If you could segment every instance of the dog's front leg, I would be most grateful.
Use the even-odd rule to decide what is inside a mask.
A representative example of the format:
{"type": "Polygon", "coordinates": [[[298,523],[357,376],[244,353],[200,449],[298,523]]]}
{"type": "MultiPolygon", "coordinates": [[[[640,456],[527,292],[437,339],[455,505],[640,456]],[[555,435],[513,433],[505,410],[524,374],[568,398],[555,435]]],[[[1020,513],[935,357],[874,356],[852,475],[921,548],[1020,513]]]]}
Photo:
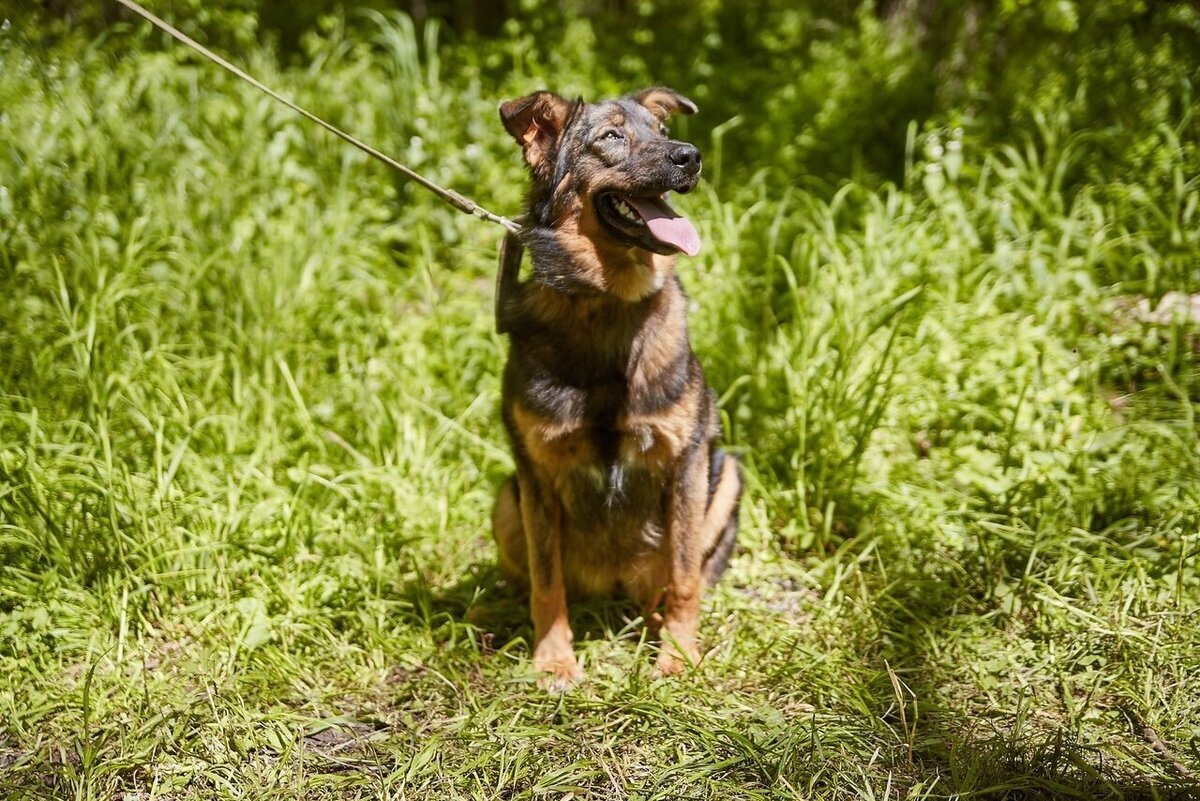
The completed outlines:
{"type": "Polygon", "coordinates": [[[564,519],[564,512],[558,499],[535,477],[523,471],[519,478],[521,511],[526,535],[529,564],[531,613],[535,631],[534,668],[546,674],[539,682],[544,689],[561,692],[580,679],[581,675],[572,645],[573,637],[569,622],[561,554],[564,519]]]}
{"type": "Polygon", "coordinates": [[[697,631],[703,582],[703,547],[698,538],[705,510],[707,465],[706,450],[697,449],[684,463],[672,486],[668,509],[667,541],[669,550],[668,579],[664,601],[663,621],[661,628],[661,648],[657,663],[658,672],[663,675],[673,675],[683,670],[686,665],[698,663],[700,656],[697,631]]]}

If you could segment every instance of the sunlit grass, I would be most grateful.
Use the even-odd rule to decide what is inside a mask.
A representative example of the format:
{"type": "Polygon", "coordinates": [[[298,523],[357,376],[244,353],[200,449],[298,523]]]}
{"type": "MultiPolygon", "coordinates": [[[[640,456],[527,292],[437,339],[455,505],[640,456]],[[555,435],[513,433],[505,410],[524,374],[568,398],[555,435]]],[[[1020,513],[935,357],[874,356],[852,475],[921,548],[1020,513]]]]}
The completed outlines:
{"type": "MultiPolygon", "coordinates": [[[[1184,793],[1200,767],[1200,641],[1194,617],[1200,599],[1196,320],[1139,321],[1115,298],[1195,289],[1197,184],[1179,169],[1170,194],[1132,185],[1067,186],[1076,135],[1054,119],[994,152],[910,133],[911,171],[901,186],[775,191],[776,183],[726,160],[706,166],[723,179],[678,202],[698,223],[706,250],[680,267],[691,297],[693,335],[748,476],[741,551],[705,609],[706,662],[682,681],[652,679],[652,648],[632,610],[615,602],[573,608],[587,683],[563,699],[540,693],[529,670],[526,611],[497,590],[488,518],[493,490],[512,467],[496,412],[505,343],[492,330],[490,284],[499,232],[457,215],[246,88],[126,30],[104,45],[67,40],[45,52],[14,33],[0,40],[0,658],[0,791],[15,798],[515,798],[739,798],[1150,797],[1184,793]]],[[[310,67],[283,70],[265,49],[243,54],[255,72],[410,164],[504,212],[517,211],[525,178],[495,115],[496,101],[549,82],[587,85],[587,74],[511,74],[500,84],[442,54],[405,19],[379,19],[373,42],[334,29],[307,43],[310,67]]],[[[1171,131],[1162,131],[1165,158],[1181,157],[1171,131]]]]}

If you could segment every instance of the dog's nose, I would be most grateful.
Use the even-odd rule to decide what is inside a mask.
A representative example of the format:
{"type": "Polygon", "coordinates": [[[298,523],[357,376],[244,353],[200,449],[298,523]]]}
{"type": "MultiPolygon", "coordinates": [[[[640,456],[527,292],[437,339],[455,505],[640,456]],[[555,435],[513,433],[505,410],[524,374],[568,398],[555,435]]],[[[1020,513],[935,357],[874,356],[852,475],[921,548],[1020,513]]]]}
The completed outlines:
{"type": "Polygon", "coordinates": [[[694,175],[698,174],[701,168],[701,155],[699,149],[690,144],[679,144],[671,149],[669,156],[673,164],[680,167],[690,175],[694,175]]]}

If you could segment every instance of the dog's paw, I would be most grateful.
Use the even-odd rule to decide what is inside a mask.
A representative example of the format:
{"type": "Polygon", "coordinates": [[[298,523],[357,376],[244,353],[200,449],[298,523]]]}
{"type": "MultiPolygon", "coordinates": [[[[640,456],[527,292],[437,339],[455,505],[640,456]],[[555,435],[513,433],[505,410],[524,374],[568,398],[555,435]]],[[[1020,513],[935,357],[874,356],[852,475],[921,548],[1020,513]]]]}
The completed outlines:
{"type": "Polygon", "coordinates": [[[535,665],[536,670],[542,674],[538,680],[538,685],[541,689],[553,693],[562,693],[567,691],[582,679],[582,673],[573,654],[568,657],[549,660],[536,660],[535,665]]]}
{"type": "Polygon", "coordinates": [[[654,673],[654,677],[666,677],[678,675],[690,666],[695,666],[699,664],[701,656],[697,647],[693,645],[681,649],[675,644],[664,643],[657,658],[654,673]]]}
{"type": "Polygon", "coordinates": [[[534,669],[542,674],[538,682],[539,686],[546,691],[561,693],[568,689],[583,677],[575,655],[568,639],[548,637],[539,643],[534,653],[534,669]]]}

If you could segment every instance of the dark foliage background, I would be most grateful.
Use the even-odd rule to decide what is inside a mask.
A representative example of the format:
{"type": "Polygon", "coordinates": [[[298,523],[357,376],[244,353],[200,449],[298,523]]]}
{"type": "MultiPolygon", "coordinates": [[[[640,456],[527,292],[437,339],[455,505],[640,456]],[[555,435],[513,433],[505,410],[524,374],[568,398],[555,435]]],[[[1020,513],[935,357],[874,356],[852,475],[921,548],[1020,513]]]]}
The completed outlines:
{"type": "MultiPolygon", "coordinates": [[[[731,121],[725,140],[743,170],[769,168],[779,181],[836,181],[843,177],[901,179],[906,156],[904,130],[911,120],[923,127],[962,126],[968,137],[986,144],[1003,142],[1044,116],[1066,113],[1066,127],[1091,131],[1069,183],[1110,181],[1156,174],[1154,130],[1179,124],[1194,167],[1197,121],[1191,112],[1200,61],[1200,10],[1187,0],[877,0],[868,3],[843,0],[732,2],[725,0],[562,0],[553,4],[513,0],[368,0],[351,4],[351,25],[363,9],[402,10],[419,23],[437,19],[463,48],[484,40],[505,40],[513,56],[552,62],[560,48],[581,43],[594,52],[595,85],[625,87],[649,74],[666,85],[685,87],[712,119],[731,121]]],[[[304,59],[303,39],[331,15],[347,16],[347,4],[330,0],[165,0],[150,5],[212,45],[234,47],[256,41],[275,44],[285,58],[304,59]]],[[[114,3],[85,0],[41,0],[45,15],[65,28],[95,30],[131,16],[114,3]]],[[[496,73],[513,67],[511,60],[492,57],[484,65],[496,73]]]]}

